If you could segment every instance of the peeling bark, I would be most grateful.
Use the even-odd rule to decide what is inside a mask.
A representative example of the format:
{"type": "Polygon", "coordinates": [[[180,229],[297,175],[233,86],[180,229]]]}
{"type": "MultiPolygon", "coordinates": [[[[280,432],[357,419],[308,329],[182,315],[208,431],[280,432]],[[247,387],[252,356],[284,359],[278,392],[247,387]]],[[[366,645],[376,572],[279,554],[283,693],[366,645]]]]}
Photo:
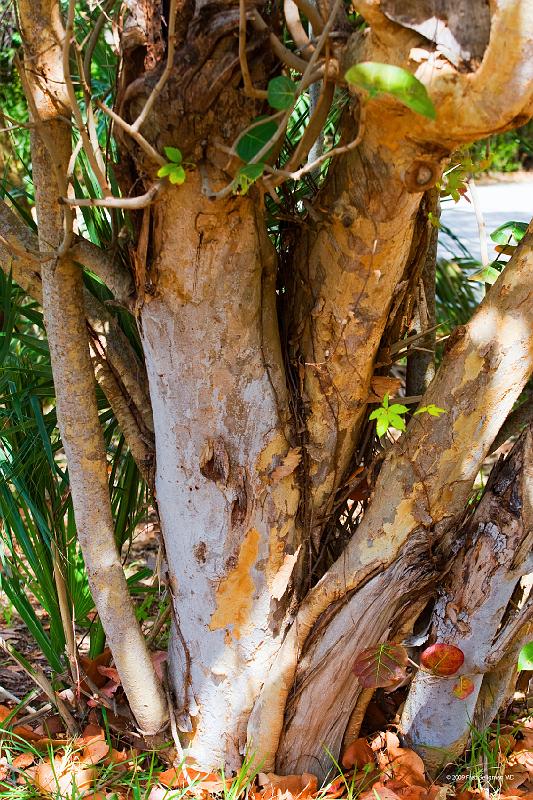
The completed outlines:
{"type": "MultiPolygon", "coordinates": [[[[276,770],[281,774],[310,771],[323,777],[335,767],[325,747],[337,758],[355,707],[364,694],[351,669],[359,652],[376,643],[389,640],[397,641],[396,635],[422,601],[431,595],[439,570],[429,554],[427,540],[421,535],[414,537],[397,560],[390,567],[374,577],[355,594],[332,606],[316,624],[299,659],[295,682],[287,703],[284,724],[276,761],[276,770]]],[[[357,738],[358,730],[351,726],[352,740],[357,738]]]]}
{"type": "MultiPolygon", "coordinates": [[[[337,752],[348,729],[353,733],[358,691],[350,667],[358,650],[403,632],[431,591],[480,465],[533,369],[533,235],[531,231],[469,324],[452,336],[444,362],[422,402],[446,408],[443,418],[414,417],[405,436],[388,452],[362,523],[343,553],[297,607],[310,536],[317,547],[337,490],[355,453],[378,349],[415,278],[409,273],[423,193],[435,184],[450,153],[460,144],[518,125],[530,115],[533,95],[533,18],[518,0],[495,0],[470,32],[457,25],[465,4],[438,3],[450,11],[448,24],[431,33],[426,6],[353,0],[371,27],[347,40],[336,36],[326,45],[345,67],[364,59],[397,64],[417,73],[439,110],[435,122],[415,114],[389,95],[365,98],[361,145],[335,163],[301,230],[292,264],[295,278],[284,307],[291,375],[301,380],[289,399],[276,314],[276,262],[265,231],[260,192],[219,201],[206,198],[229,181],[236,165],[228,147],[263,107],[242,92],[238,42],[239,4],[193,1],[179,4],[173,70],[142,124],[145,146],[117,129],[119,147],[131,155],[131,185],[150,182],[164,145],[178,146],[194,165],[180,188],[166,184],[143,219],[135,269],[136,300],[154,415],[152,424],[141,367],[121,351],[119,327],[84,298],[102,374],[133,400],[131,412],[145,444],[154,429],[157,455],[156,491],[167,555],[174,614],[170,667],[178,724],[191,753],[204,768],[238,767],[246,745],[268,770],[277,758],[279,769],[325,771],[324,742],[337,752]],[[457,63],[433,49],[446,43],[457,63]],[[317,712],[328,702],[331,714],[317,712]]],[[[69,257],[42,266],[45,306],[55,373],[67,377],[57,397],[82,545],[88,548],[90,524],[107,539],[102,549],[120,583],[115,554],[108,551],[110,518],[104,496],[104,460],[96,427],[84,321],[80,322],[81,276],[69,257]],[[95,479],[88,502],[81,490],[83,473],[95,479]],[[90,415],[88,429],[76,432],[81,408],[90,415]],[[70,343],[61,338],[60,313],[66,313],[70,343]]],[[[163,70],[165,41],[159,6],[148,0],[130,4],[117,109],[128,121],[141,114],[163,70]]],[[[47,140],[52,159],[47,172],[42,148],[36,159],[42,249],[58,246],[62,219],[55,201],[66,165],[47,140]]],[[[63,35],[57,7],[40,0],[38,12],[54,10],[54,26],[34,89],[68,154],[71,138],[46,90],[47,80],[62,86],[56,51],[63,35]]],[[[274,37],[254,30],[247,42],[251,80],[264,91],[274,60],[269,50],[274,37]]],[[[134,670],[120,640],[109,637],[126,692],[134,670]]],[[[104,624],[114,625],[107,596],[109,573],[101,583],[89,568],[104,624]]],[[[142,689],[154,705],[150,728],[162,717],[161,694],[150,673],[142,689]]],[[[123,273],[107,275],[121,301],[129,304],[131,285],[123,273]]],[[[351,108],[343,117],[345,142],[356,137],[351,108]]],[[[142,644],[134,666],[148,669],[142,644]]],[[[131,617],[120,623],[131,636],[131,617]]],[[[30,0],[20,1],[30,19],[30,0]]]]}
{"type": "Polygon", "coordinates": [[[156,490],[179,632],[175,629],[171,646],[171,677],[175,690],[179,725],[196,760],[207,767],[238,766],[246,741],[248,715],[284,633],[290,576],[285,569],[284,587],[277,585],[287,554],[294,553],[299,544],[295,518],[300,494],[295,470],[281,477],[278,469],[292,447],[275,307],[275,256],[249,198],[213,202],[202,198],[198,181],[193,175],[184,187],[166,190],[155,208],[153,273],[157,292],[146,300],[140,316],[154,414],[157,457],[156,490]]]}
{"type": "Polygon", "coordinates": [[[405,161],[410,159],[407,152],[399,156],[397,144],[383,137],[384,128],[396,132],[398,119],[384,125],[383,108],[367,109],[364,139],[360,147],[337,162],[327,188],[316,200],[317,207],[331,209],[327,216],[304,230],[297,252],[294,298],[288,301],[296,306],[291,340],[298,342],[292,358],[304,375],[303,386],[307,430],[305,446],[309,459],[310,494],[307,525],[317,548],[324,523],[329,515],[335,493],[350,464],[366,409],[375,360],[396,290],[401,280],[410,250],[417,212],[423,192],[411,193],[404,183],[405,161]]]}
{"type": "MultiPolygon", "coordinates": [[[[302,602],[295,620],[282,645],[250,719],[249,734],[270,769],[283,727],[283,709],[296,671],[298,655],[317,620],[329,606],[362,586],[404,555],[409,542],[422,537],[428,548],[437,546],[467,502],[473,482],[493,440],[533,370],[533,294],[530,287],[533,268],[533,234],[529,232],[502,275],[487,295],[469,323],[456,331],[441,366],[421,404],[438,404],[447,411],[438,419],[426,415],[412,419],[405,434],[387,455],[374,490],[374,497],[379,500],[370,504],[354,538],[348,544],[344,552],[302,602]]],[[[357,620],[358,601],[356,592],[350,601],[357,620]]]]}

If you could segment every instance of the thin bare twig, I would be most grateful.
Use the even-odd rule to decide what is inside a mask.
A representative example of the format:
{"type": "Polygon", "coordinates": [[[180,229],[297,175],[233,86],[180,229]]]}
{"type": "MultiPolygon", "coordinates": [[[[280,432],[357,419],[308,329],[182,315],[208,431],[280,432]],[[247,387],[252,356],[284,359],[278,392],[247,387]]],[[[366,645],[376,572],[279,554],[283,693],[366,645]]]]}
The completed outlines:
{"type": "Polygon", "coordinates": [[[481,260],[483,268],[488,267],[490,262],[488,250],[488,243],[486,227],[475,182],[473,178],[469,178],[468,183],[469,191],[476,218],[479,235],[481,256],[481,260]]]}
{"type": "Polygon", "coordinates": [[[104,196],[109,196],[111,192],[105,173],[105,167],[97,144],[97,150],[100,158],[95,151],[94,145],[89,136],[74,89],[70,71],[70,47],[74,40],[74,28],[75,0],[69,0],[68,14],[62,51],[65,85],[74,119],[78,128],[88,160],[104,196]]]}
{"type": "Polygon", "coordinates": [[[272,174],[281,176],[285,179],[299,180],[303,175],[313,171],[324,162],[330,158],[338,156],[348,152],[356,148],[360,143],[364,134],[364,106],[362,106],[358,133],[356,139],[346,145],[333,148],[322,155],[312,162],[306,164],[300,169],[293,172],[266,167],[267,171],[271,172],[272,174]]]}
{"type": "Polygon", "coordinates": [[[165,84],[172,70],[174,57],[175,45],[176,0],[170,0],[168,27],[168,36],[167,59],[164,71],[146,102],[142,110],[135,121],[131,126],[131,131],[137,133],[146,119],[165,84]]]}
{"type": "Polygon", "coordinates": [[[152,203],[162,187],[162,182],[157,182],[143,195],[130,198],[116,197],[94,198],[78,198],[60,197],[59,202],[66,205],[81,207],[96,207],[119,208],[127,210],[136,210],[144,208],[152,203]]]}
{"type": "Polygon", "coordinates": [[[251,21],[256,30],[262,33],[268,33],[271,46],[273,51],[280,61],[292,69],[301,73],[305,73],[308,63],[305,59],[301,58],[284,46],[280,40],[275,34],[271,32],[269,27],[258,11],[255,8],[251,16],[251,21]]]}
{"type": "Polygon", "coordinates": [[[239,0],[239,56],[240,66],[244,84],[244,91],[248,96],[260,99],[265,99],[268,95],[267,90],[256,89],[253,85],[249,70],[246,52],[246,15],[245,0],[239,0]]]}
{"type": "Polygon", "coordinates": [[[108,0],[104,4],[102,9],[91,31],[85,52],[83,63],[83,72],[87,86],[91,86],[91,66],[92,56],[105,22],[109,19],[108,13],[117,0],[108,0]]]}
{"type": "Polygon", "coordinates": [[[154,162],[162,166],[166,163],[165,159],[153,148],[140,132],[127,122],[115,112],[100,101],[97,101],[97,106],[119,126],[131,136],[154,162]]]}
{"type": "Polygon", "coordinates": [[[313,3],[308,0],[293,0],[301,13],[307,18],[312,27],[313,33],[319,35],[323,30],[324,22],[317,7],[313,3]]]}
{"type": "Polygon", "coordinates": [[[294,153],[285,167],[285,171],[291,173],[296,170],[299,166],[306,158],[316,140],[319,136],[326,122],[334,97],[335,86],[333,82],[325,82],[317,103],[312,113],[307,126],[294,153]]]}
{"type": "MultiPolygon", "coordinates": [[[[289,120],[301,94],[307,88],[310,79],[315,72],[315,66],[343,0],[335,0],[334,4],[327,22],[322,31],[315,49],[306,65],[301,78],[297,86],[294,99],[289,108],[283,112],[281,121],[275,132],[270,138],[248,163],[253,164],[260,163],[263,157],[274,147],[284,134],[289,120]]],[[[233,181],[217,192],[213,192],[209,186],[207,175],[204,168],[202,175],[203,193],[213,199],[221,199],[229,195],[235,189],[233,181]]],[[[311,164],[307,165],[296,173],[285,173],[281,170],[276,170],[267,166],[267,171],[272,174],[290,177],[294,174],[301,175],[316,168],[323,161],[330,157],[329,152],[311,164]]],[[[342,153],[358,145],[360,140],[359,135],[357,140],[342,148],[342,153]]],[[[266,186],[269,191],[274,189],[267,181],[266,186]]],[[[331,152],[336,155],[340,149],[336,148],[335,153],[331,152]]],[[[360,125],[360,134],[362,137],[362,130],[360,125]]]]}
{"type": "Polygon", "coordinates": [[[171,608],[169,603],[162,611],[157,618],[152,626],[146,639],[147,645],[149,647],[153,644],[163,626],[169,618],[171,614],[171,608]]]}
{"type": "Polygon", "coordinates": [[[298,6],[293,0],[284,0],[284,15],[288,29],[299,51],[306,60],[310,58],[315,49],[303,27],[298,6]]]}
{"type": "Polygon", "coordinates": [[[69,600],[66,583],[61,568],[59,551],[56,543],[52,538],[51,545],[54,579],[56,586],[60,613],[63,629],[65,636],[65,651],[69,662],[72,679],[76,685],[79,683],[79,668],[74,630],[73,617],[69,600]]]}
{"type": "Polygon", "coordinates": [[[335,0],[328,20],[318,40],[315,51],[312,54],[296,90],[294,100],[290,107],[286,110],[281,122],[276,131],[270,139],[259,151],[249,163],[258,163],[263,158],[285,133],[286,127],[300,96],[306,85],[306,81],[312,73],[335,20],[337,14],[342,3],[342,0],[335,0]]]}
{"type": "Polygon", "coordinates": [[[26,707],[30,712],[35,713],[35,709],[33,707],[28,705],[31,699],[39,693],[35,690],[33,690],[29,697],[24,701],[13,694],[8,690],[1,686],[0,687],[0,698],[16,704],[19,706],[26,707]]]}
{"type": "Polygon", "coordinates": [[[19,246],[5,238],[1,233],[0,236],[0,243],[14,255],[38,263],[49,261],[56,256],[55,251],[52,251],[44,253],[36,252],[19,246]]]}
{"type": "Polygon", "coordinates": [[[38,667],[33,665],[31,667],[26,660],[20,656],[4,638],[0,636],[0,648],[18,664],[19,664],[33,681],[48,697],[51,702],[57,709],[71,735],[76,736],[78,732],[78,728],[76,722],[62,699],[58,697],[48,679],[42,670],[38,667]]]}

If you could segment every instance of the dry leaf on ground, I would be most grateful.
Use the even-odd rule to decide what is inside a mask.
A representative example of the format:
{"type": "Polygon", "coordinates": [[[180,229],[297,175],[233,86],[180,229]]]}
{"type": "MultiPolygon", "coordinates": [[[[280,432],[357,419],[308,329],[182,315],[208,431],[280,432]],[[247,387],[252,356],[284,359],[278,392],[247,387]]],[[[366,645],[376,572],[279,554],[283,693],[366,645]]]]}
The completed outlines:
{"type": "Polygon", "coordinates": [[[342,766],[346,769],[353,769],[351,768],[361,769],[367,764],[376,764],[375,755],[365,738],[359,738],[350,744],[345,750],[342,757],[342,766]]]}
{"type": "Polygon", "coordinates": [[[34,763],[36,757],[33,753],[29,752],[24,752],[19,754],[16,758],[14,758],[12,763],[14,768],[23,770],[30,766],[34,763]]]}
{"type": "Polygon", "coordinates": [[[33,779],[35,786],[43,792],[57,797],[58,791],[61,795],[70,796],[74,793],[74,785],[80,794],[84,794],[93,783],[97,776],[97,770],[94,766],[88,767],[65,757],[56,757],[52,765],[48,759],[37,766],[33,779]]]}
{"type": "Polygon", "coordinates": [[[426,781],[424,764],[420,756],[412,750],[400,747],[398,737],[390,731],[385,732],[385,750],[378,752],[378,762],[381,769],[395,779],[404,783],[409,786],[417,785],[418,786],[427,787],[426,781]]]}
{"type": "Polygon", "coordinates": [[[400,800],[399,795],[395,792],[379,781],[374,784],[373,785],[370,790],[364,792],[359,796],[358,800],[400,800]]]}
{"type": "Polygon", "coordinates": [[[317,792],[318,784],[316,776],[310,774],[279,776],[273,773],[259,773],[258,782],[262,789],[261,793],[264,799],[276,798],[280,794],[290,793],[293,797],[307,798],[317,792]]]}

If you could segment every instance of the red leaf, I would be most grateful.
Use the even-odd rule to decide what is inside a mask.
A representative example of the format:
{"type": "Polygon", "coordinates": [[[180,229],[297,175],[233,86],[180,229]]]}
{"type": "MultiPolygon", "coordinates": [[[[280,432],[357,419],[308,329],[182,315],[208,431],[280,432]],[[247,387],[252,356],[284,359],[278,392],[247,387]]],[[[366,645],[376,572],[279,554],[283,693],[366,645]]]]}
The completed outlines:
{"type": "Polygon", "coordinates": [[[465,676],[460,676],[459,680],[455,683],[453,687],[452,692],[458,699],[463,700],[467,698],[474,690],[475,686],[471,679],[465,676]]]}
{"type": "Polygon", "coordinates": [[[383,643],[359,653],[353,666],[353,671],[358,678],[360,685],[366,688],[392,687],[404,680],[407,674],[405,669],[408,663],[408,655],[406,650],[402,645],[391,643],[383,643]]]}
{"type": "Polygon", "coordinates": [[[436,676],[449,676],[453,675],[457,672],[464,662],[464,654],[461,649],[453,645],[442,643],[436,643],[426,648],[421,654],[420,659],[421,666],[436,676]]]}

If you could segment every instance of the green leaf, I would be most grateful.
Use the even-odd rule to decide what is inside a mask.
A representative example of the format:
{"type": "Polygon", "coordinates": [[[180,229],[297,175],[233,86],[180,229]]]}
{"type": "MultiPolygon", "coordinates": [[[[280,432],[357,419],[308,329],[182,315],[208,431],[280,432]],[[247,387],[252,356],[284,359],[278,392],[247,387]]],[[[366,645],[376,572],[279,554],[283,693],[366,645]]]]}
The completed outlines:
{"type": "Polygon", "coordinates": [[[408,409],[405,405],[399,404],[393,404],[393,405],[389,407],[389,412],[391,412],[397,414],[403,414],[407,413],[408,409]]]}
{"type": "Polygon", "coordinates": [[[240,169],[235,178],[235,190],[238,194],[245,195],[256,180],[260,178],[264,172],[265,164],[261,162],[254,164],[248,164],[240,169]]]}
{"type": "Polygon", "coordinates": [[[523,646],[520,652],[518,660],[518,670],[524,670],[533,671],[533,641],[523,646]]]}
{"type": "Polygon", "coordinates": [[[429,404],[429,405],[421,407],[416,410],[413,415],[414,416],[424,413],[428,413],[430,415],[438,418],[441,414],[446,413],[446,410],[436,406],[435,404],[429,404]]]}
{"type": "Polygon", "coordinates": [[[381,418],[388,419],[388,417],[387,410],[382,407],[380,407],[376,409],[369,415],[369,420],[379,419],[381,418]]]}
{"type": "Polygon", "coordinates": [[[524,222],[514,221],[510,221],[503,224],[490,234],[491,239],[496,243],[504,245],[509,243],[513,237],[518,244],[526,233],[528,225],[524,222]]]}
{"type": "Polygon", "coordinates": [[[428,212],[428,220],[430,223],[432,227],[439,229],[441,228],[441,224],[440,220],[432,211],[428,212]]]}
{"type": "Polygon", "coordinates": [[[377,422],[376,430],[378,437],[381,438],[387,431],[389,426],[389,422],[387,416],[380,416],[377,422]]]}
{"type": "Polygon", "coordinates": [[[175,165],[171,163],[167,163],[159,168],[157,175],[159,177],[163,177],[167,176],[172,172],[175,167],[175,165]]]}
{"type": "Polygon", "coordinates": [[[182,160],[182,155],[181,151],[177,148],[173,147],[164,147],[164,152],[169,162],[177,164],[181,164],[182,160]]]}
{"type": "Polygon", "coordinates": [[[385,393],[385,394],[382,401],[382,405],[384,408],[388,408],[389,404],[389,397],[388,393],[385,393]]]}
{"type": "Polygon", "coordinates": [[[285,76],[278,76],[269,81],[267,89],[267,98],[270,106],[278,110],[284,110],[292,107],[296,97],[297,84],[289,78],[285,76]]]}
{"type": "Polygon", "coordinates": [[[349,83],[359,86],[369,92],[370,96],[374,97],[381,93],[388,93],[412,110],[431,119],[436,119],[436,111],[424,85],[411,73],[404,69],[393,65],[376,62],[363,62],[353,66],[346,72],[345,79],[349,83]]]}
{"type": "Polygon", "coordinates": [[[491,285],[495,283],[498,278],[500,274],[498,270],[494,267],[489,265],[471,275],[468,279],[471,281],[482,282],[491,285]]]}
{"type": "Polygon", "coordinates": [[[259,117],[258,123],[245,132],[238,140],[235,149],[240,159],[247,163],[255,157],[276,132],[277,128],[276,122],[269,118],[265,118],[263,122],[259,117]]]}
{"type": "Polygon", "coordinates": [[[169,174],[169,180],[172,184],[176,184],[180,185],[184,183],[186,179],[186,175],[185,171],[183,167],[178,165],[174,165],[172,170],[169,174]]]}
{"type": "Polygon", "coordinates": [[[394,413],[389,413],[389,422],[390,426],[402,431],[406,431],[406,424],[404,419],[400,416],[394,413]]]}

